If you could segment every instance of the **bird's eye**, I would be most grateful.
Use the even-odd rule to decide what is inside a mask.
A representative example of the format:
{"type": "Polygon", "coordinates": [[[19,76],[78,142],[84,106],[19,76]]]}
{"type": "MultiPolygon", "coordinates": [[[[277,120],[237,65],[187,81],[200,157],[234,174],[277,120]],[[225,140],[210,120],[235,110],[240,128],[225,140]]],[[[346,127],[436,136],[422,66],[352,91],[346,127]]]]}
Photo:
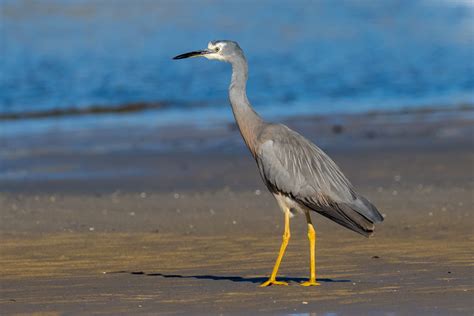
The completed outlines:
{"type": "Polygon", "coordinates": [[[219,52],[220,51],[220,47],[215,47],[215,52],[219,52]]]}

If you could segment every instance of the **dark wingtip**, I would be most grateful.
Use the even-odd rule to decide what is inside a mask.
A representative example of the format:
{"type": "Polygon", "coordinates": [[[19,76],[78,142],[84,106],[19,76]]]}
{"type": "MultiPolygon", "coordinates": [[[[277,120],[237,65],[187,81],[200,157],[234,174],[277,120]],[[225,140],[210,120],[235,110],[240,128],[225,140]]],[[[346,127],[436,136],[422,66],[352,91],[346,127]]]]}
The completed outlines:
{"type": "MultiPolygon", "coordinates": [[[[384,221],[384,217],[374,205],[368,200],[364,197],[360,195],[358,195],[358,199],[362,201],[362,202],[370,212],[370,217],[367,218],[374,223],[380,223],[384,221]]],[[[367,214],[362,214],[365,215],[367,214]]]]}

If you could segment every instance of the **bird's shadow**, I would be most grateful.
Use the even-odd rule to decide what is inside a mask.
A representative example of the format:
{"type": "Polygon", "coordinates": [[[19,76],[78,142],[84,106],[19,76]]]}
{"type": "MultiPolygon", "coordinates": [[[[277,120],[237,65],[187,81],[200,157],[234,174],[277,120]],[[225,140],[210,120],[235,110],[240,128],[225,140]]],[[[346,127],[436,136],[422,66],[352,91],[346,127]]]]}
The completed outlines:
{"type": "MultiPolygon", "coordinates": [[[[175,274],[153,273],[146,273],[142,271],[123,271],[117,271],[107,272],[106,274],[121,274],[141,275],[157,277],[166,278],[194,279],[220,281],[245,282],[259,284],[264,282],[268,280],[268,278],[262,277],[252,277],[230,276],[206,275],[187,275],[175,274]]],[[[317,281],[325,283],[347,283],[352,281],[348,279],[340,279],[322,278],[318,278],[317,281]]],[[[293,282],[300,283],[308,280],[307,278],[291,277],[279,277],[278,280],[280,281],[293,282]]]]}

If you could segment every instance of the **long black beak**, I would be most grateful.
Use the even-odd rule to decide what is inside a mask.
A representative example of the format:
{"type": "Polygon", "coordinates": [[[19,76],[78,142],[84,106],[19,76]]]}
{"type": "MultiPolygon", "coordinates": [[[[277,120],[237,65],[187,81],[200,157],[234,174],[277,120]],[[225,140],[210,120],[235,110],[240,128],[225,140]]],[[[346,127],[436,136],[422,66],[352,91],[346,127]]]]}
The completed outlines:
{"type": "Polygon", "coordinates": [[[181,59],[189,58],[192,57],[196,57],[211,53],[212,53],[211,51],[207,50],[202,50],[200,51],[195,51],[186,53],[173,57],[174,60],[181,59]]]}

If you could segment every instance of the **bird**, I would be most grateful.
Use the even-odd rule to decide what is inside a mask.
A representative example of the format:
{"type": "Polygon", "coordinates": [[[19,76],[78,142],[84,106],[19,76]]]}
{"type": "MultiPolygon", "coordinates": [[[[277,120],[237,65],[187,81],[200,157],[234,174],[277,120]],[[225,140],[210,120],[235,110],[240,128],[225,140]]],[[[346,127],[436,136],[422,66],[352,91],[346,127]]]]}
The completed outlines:
{"type": "Polygon", "coordinates": [[[185,53],[172,58],[176,60],[194,57],[198,57],[230,63],[232,67],[232,74],[229,89],[229,99],[235,120],[245,143],[256,162],[261,177],[265,185],[275,198],[284,215],[284,231],[279,253],[269,278],[259,286],[264,287],[274,285],[288,285],[287,282],[277,280],[278,271],[290,238],[290,219],[296,214],[304,214],[307,222],[307,233],[310,249],[310,275],[308,280],[300,284],[304,286],[317,286],[315,254],[316,244],[316,232],[311,219],[311,213],[316,212],[353,231],[367,237],[373,234],[376,223],[382,222],[384,218],[370,201],[358,193],[333,160],[322,150],[303,136],[284,125],[264,121],[254,109],[248,99],[246,89],[248,77],[248,64],[243,51],[237,42],[228,40],[209,41],[207,49],[185,53]]]}

